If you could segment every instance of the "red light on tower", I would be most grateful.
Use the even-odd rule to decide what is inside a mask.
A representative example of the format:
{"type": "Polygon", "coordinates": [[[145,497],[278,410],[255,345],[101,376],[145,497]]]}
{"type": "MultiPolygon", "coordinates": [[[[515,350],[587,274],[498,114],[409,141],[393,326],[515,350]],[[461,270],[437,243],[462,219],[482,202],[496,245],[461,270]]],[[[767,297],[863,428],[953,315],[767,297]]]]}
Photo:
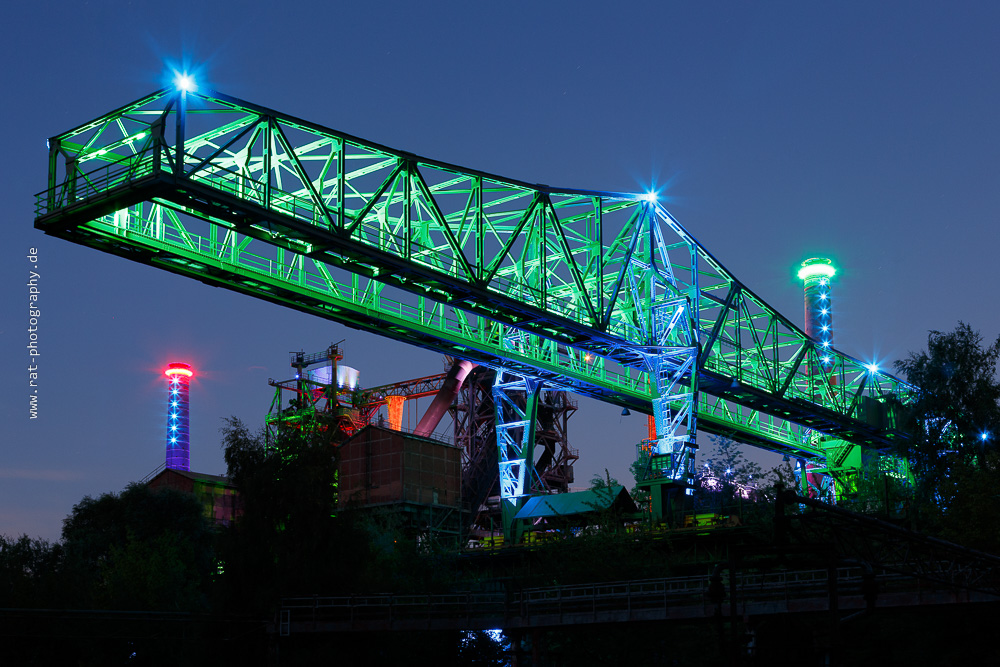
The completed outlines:
{"type": "Polygon", "coordinates": [[[167,425],[166,444],[166,468],[189,471],[189,386],[193,373],[189,364],[183,363],[171,363],[164,372],[168,379],[167,425]]]}

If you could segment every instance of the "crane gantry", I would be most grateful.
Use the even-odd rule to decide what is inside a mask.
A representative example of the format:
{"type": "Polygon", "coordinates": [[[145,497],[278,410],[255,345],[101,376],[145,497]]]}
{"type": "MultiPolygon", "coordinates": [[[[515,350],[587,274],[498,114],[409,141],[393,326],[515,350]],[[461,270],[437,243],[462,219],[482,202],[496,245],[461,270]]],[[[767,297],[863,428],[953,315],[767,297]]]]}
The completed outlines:
{"type": "Polygon", "coordinates": [[[502,496],[510,519],[532,491],[534,401],[522,409],[504,397],[516,390],[535,397],[543,386],[562,388],[655,415],[656,433],[649,461],[652,479],[680,487],[690,482],[697,430],[727,434],[751,444],[807,458],[827,456],[823,438],[878,450],[905,436],[896,426],[896,412],[913,394],[910,385],[835,349],[822,347],[738,280],[661,206],[655,196],[556,188],[517,181],[399,151],[216,92],[183,86],[163,89],[50,139],[47,189],[37,195],[35,226],[48,234],[381,335],[493,367],[502,496]]]}

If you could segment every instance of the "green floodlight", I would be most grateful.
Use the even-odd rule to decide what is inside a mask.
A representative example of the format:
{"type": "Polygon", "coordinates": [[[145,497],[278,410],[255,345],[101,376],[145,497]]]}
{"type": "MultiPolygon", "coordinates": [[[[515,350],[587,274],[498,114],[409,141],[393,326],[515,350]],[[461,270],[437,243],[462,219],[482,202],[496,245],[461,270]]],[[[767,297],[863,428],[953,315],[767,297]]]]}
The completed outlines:
{"type": "Polygon", "coordinates": [[[802,280],[807,281],[817,278],[830,278],[834,276],[836,272],[831,260],[823,258],[812,258],[803,262],[797,273],[798,278],[802,280]]]}

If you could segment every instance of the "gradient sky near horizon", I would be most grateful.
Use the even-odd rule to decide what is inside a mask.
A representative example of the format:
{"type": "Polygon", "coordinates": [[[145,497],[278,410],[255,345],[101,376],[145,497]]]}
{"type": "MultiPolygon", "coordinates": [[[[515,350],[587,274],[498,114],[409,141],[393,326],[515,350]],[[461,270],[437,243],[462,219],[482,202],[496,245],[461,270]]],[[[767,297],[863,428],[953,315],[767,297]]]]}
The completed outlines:
{"type": "MultiPolygon", "coordinates": [[[[0,533],[58,539],[63,518],[83,496],[121,490],[163,462],[165,363],[186,360],[198,370],[191,392],[192,470],[224,473],[218,428],[230,414],[260,425],[271,401],[267,380],[289,378],[288,352],[317,351],[340,339],[366,387],[441,372],[441,356],[56,239],[33,229],[33,195],[46,186],[46,139],[164,86],[172,63],[196,66],[201,85],[402,150],[522,180],[580,189],[635,192],[661,186],[665,207],[739,279],[794,323],[802,320],[802,294],[793,269],[808,256],[829,256],[837,263],[835,345],[849,355],[884,365],[925,347],[928,330],[951,330],[962,319],[990,340],[1000,334],[1000,312],[994,292],[1000,201],[999,3],[988,2],[504,2],[108,2],[30,2],[5,8],[0,48],[3,58],[2,254],[0,277],[0,533]],[[39,417],[28,419],[28,249],[37,248],[41,290],[39,417]]],[[[605,469],[624,482],[646,419],[620,416],[620,409],[583,398],[569,426],[580,486],[605,469]]]]}

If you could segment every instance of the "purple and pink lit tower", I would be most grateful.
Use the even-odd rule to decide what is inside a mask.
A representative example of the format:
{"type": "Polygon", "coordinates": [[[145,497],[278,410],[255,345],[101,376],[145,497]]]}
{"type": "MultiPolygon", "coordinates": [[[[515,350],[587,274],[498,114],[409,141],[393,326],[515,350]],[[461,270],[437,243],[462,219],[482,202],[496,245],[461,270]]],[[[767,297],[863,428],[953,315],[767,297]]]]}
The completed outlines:
{"type": "Polygon", "coordinates": [[[166,468],[185,471],[189,471],[189,387],[193,372],[190,365],[185,363],[171,363],[164,372],[168,379],[167,426],[166,445],[166,468]]]}

